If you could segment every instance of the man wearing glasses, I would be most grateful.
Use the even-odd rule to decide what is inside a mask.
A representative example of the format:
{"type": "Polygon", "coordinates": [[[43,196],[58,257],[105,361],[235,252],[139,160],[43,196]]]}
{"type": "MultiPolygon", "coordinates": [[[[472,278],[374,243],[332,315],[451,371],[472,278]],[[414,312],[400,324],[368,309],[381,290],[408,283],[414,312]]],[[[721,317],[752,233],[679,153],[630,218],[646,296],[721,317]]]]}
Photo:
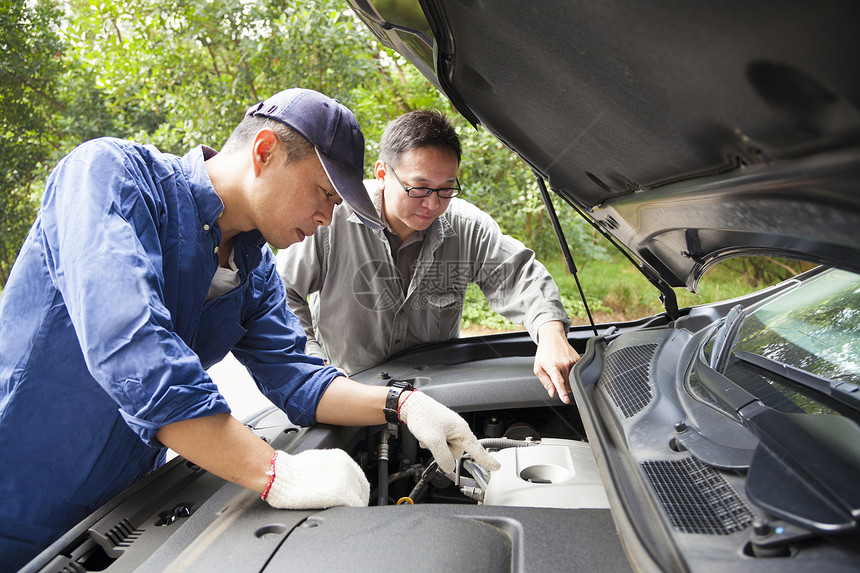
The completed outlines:
{"type": "Polygon", "coordinates": [[[308,338],[306,351],[352,374],[381,363],[399,351],[419,344],[443,341],[458,337],[466,288],[473,281],[481,288],[492,308],[513,322],[522,323],[538,344],[535,360],[535,372],[551,398],[556,392],[564,403],[570,403],[568,373],[579,357],[565,336],[569,321],[551,276],[522,243],[502,233],[493,218],[457,196],[461,191],[457,176],[461,155],[460,141],[450,122],[440,112],[421,110],[402,115],[387,125],[380,144],[380,154],[374,169],[374,180],[364,182],[386,228],[375,232],[364,225],[347,205],[335,209],[330,227],[320,229],[314,236],[278,253],[278,268],[286,284],[288,304],[300,318],[308,338]]]}

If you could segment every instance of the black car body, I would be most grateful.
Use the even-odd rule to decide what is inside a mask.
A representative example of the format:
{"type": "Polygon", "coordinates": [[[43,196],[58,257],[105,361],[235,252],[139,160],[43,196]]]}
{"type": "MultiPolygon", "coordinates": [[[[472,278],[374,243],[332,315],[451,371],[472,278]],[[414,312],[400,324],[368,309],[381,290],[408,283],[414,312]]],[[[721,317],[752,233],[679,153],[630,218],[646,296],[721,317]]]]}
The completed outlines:
{"type": "Polygon", "coordinates": [[[289,451],[341,446],[366,468],[374,491],[371,507],[304,511],[274,511],[255,495],[176,458],[82,522],[27,567],[41,571],[294,570],[657,571],[855,571],[860,569],[860,358],[860,277],[860,55],[857,6],[851,2],[619,2],[423,0],[417,3],[350,0],[354,10],[381,40],[408,58],[475,124],[481,124],[522,157],[565,207],[574,209],[614,241],[662,295],[667,312],[634,322],[573,328],[568,339],[583,356],[572,376],[576,407],[549,400],[532,373],[533,344],[525,334],[514,333],[418,348],[353,377],[371,385],[406,379],[462,414],[481,438],[516,441],[519,447],[498,450],[504,468],[488,477],[464,461],[455,480],[435,474],[428,456],[402,428],[296,428],[278,411],[264,411],[246,422],[276,447],[289,451]],[[731,257],[763,254],[810,261],[823,267],[744,298],[684,309],[676,305],[673,287],[695,288],[706,269],[731,257]]]}

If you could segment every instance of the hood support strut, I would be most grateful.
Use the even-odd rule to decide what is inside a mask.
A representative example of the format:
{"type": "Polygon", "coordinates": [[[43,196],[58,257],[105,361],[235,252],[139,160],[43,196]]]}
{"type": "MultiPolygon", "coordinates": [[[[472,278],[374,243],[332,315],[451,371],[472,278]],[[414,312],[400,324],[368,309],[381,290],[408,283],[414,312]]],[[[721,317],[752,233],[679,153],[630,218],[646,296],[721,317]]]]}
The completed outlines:
{"type": "MultiPolygon", "coordinates": [[[[666,315],[673,321],[678,319],[680,314],[675,293],[669,286],[651,274],[644,271],[641,265],[634,260],[623,247],[618,244],[615,239],[589,217],[585,215],[579,207],[562,194],[559,196],[572,208],[590,225],[608,241],[637,268],[660,293],[659,298],[666,311],[666,315]]],[[[569,253],[560,227],[556,232],[564,252],[569,253]]],[[[542,177],[536,174],[539,185],[542,189],[542,193],[545,193],[544,185],[542,177]]],[[[556,215],[551,206],[547,206],[552,218],[556,215]]],[[[543,202],[547,203],[546,197],[543,202]]]]}
{"type": "Polygon", "coordinates": [[[559,244],[562,250],[566,265],[569,272],[574,278],[590,323],[595,336],[599,336],[597,330],[577,274],[577,270],[566,239],[544,181],[541,176],[535,173],[535,177],[540,190],[542,199],[548,213],[559,244]]]}

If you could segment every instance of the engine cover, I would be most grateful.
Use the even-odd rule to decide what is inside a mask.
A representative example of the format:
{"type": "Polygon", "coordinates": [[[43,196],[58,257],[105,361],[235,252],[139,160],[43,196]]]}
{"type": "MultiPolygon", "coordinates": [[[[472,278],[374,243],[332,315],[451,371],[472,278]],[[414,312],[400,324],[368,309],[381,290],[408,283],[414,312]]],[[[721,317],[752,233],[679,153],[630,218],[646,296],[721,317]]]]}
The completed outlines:
{"type": "Polygon", "coordinates": [[[536,446],[504,449],[494,453],[502,468],[492,473],[482,501],[486,505],[519,506],[565,508],[586,508],[609,509],[608,499],[599,475],[595,459],[588,443],[570,440],[546,438],[536,446]]]}

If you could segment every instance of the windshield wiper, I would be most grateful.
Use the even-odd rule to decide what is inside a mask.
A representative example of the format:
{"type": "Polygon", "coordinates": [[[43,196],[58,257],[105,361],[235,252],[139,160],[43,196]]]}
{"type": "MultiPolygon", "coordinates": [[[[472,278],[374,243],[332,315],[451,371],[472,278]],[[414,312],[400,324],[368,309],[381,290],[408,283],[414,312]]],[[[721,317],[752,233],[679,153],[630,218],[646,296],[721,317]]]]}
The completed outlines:
{"type": "Polygon", "coordinates": [[[744,310],[742,305],[739,304],[730,309],[725,317],[723,323],[718,329],[710,357],[710,367],[720,372],[724,372],[733,348],[745,315],[744,310]]]}
{"type": "Polygon", "coordinates": [[[747,493],[751,500],[774,515],[817,532],[843,532],[857,529],[860,518],[860,457],[860,425],[843,416],[802,413],[783,413],[766,406],[757,398],[708,364],[701,349],[695,362],[695,372],[700,382],[715,399],[732,410],[740,422],[760,440],[750,463],[747,482],[747,493]]]}
{"type": "Polygon", "coordinates": [[[852,383],[829,380],[825,378],[765,356],[745,351],[735,351],[734,356],[744,362],[748,363],[785,378],[806,388],[811,389],[826,395],[832,399],[855,410],[860,410],[860,387],[852,383]]]}

